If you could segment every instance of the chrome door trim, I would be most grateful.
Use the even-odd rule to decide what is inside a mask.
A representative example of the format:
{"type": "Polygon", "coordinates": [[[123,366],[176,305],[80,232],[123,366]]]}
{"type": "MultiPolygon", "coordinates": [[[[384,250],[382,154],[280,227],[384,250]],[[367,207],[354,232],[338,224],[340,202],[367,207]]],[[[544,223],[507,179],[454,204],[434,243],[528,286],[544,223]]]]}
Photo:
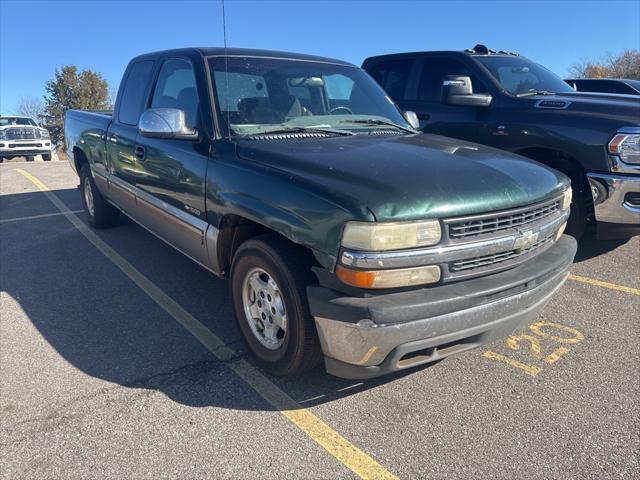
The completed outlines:
{"type": "Polygon", "coordinates": [[[124,208],[115,198],[113,202],[137,223],[169,245],[216,275],[220,275],[217,257],[217,243],[218,229],[206,222],[163,201],[139,188],[132,185],[115,176],[111,176],[110,180],[111,192],[118,192],[121,198],[133,199],[134,208],[130,209],[124,208]]]}

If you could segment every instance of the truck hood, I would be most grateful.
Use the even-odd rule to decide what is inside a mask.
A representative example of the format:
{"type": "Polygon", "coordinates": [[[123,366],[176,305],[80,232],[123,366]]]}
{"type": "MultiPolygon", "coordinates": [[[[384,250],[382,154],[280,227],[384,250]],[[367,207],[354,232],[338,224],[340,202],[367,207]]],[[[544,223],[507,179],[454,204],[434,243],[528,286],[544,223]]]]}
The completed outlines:
{"type": "Polygon", "coordinates": [[[348,197],[351,202],[356,202],[369,209],[378,221],[406,220],[435,217],[449,217],[512,208],[537,202],[561,191],[569,185],[569,180],[562,174],[523,157],[480,145],[429,134],[378,136],[361,134],[347,137],[259,140],[240,140],[236,146],[240,157],[280,171],[299,181],[308,182],[335,199],[348,197]]]}
{"type": "Polygon", "coordinates": [[[568,113],[620,120],[622,124],[631,126],[640,124],[640,96],[630,95],[583,92],[571,92],[567,93],[550,95],[541,95],[530,97],[534,103],[536,108],[543,109],[557,109],[562,110],[568,113]],[[563,108],[548,102],[566,102],[567,107],[563,108]]]}

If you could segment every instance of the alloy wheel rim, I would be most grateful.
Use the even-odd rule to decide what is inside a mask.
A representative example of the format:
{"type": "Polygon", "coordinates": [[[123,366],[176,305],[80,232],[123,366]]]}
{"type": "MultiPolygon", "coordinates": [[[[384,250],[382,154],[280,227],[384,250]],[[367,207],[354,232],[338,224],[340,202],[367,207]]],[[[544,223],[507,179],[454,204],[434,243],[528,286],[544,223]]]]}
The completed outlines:
{"type": "Polygon", "coordinates": [[[93,218],[94,214],[94,204],[93,195],[89,178],[87,177],[85,180],[84,190],[84,194],[85,202],[89,213],[93,218]]]}
{"type": "Polygon", "coordinates": [[[287,319],[285,306],[281,291],[275,279],[267,272],[261,268],[256,267],[250,270],[245,276],[242,289],[242,296],[245,318],[252,332],[261,345],[271,350],[276,350],[284,343],[287,327],[287,319]]]}

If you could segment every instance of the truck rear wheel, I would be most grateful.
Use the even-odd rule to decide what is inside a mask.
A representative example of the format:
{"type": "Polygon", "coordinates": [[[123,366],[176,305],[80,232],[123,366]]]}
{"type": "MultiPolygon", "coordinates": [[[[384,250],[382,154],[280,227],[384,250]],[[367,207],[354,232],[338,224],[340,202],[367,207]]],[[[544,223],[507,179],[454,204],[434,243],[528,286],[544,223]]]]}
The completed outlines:
{"type": "Polygon", "coordinates": [[[80,179],[81,195],[84,208],[87,215],[88,222],[95,228],[99,229],[112,227],[118,224],[120,212],[104,198],[96,186],[92,177],[89,164],[85,163],[82,167],[80,173],[80,179]]]}
{"type": "Polygon", "coordinates": [[[236,318],[243,337],[254,357],[272,373],[283,376],[298,374],[319,364],[322,356],[314,320],[310,315],[305,287],[314,279],[308,263],[304,257],[305,252],[275,234],[267,234],[248,240],[240,246],[234,257],[230,277],[230,287],[236,318]]]}

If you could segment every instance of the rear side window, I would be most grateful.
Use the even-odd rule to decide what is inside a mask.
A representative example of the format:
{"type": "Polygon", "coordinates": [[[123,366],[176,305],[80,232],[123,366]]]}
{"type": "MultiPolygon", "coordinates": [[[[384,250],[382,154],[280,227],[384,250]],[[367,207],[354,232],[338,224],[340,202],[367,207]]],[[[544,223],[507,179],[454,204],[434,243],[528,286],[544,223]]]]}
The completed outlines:
{"type": "Polygon", "coordinates": [[[474,93],[487,93],[486,88],[469,69],[461,62],[457,60],[449,58],[424,58],[423,68],[419,83],[418,100],[438,102],[440,101],[442,83],[446,76],[451,75],[470,76],[474,93]]]}
{"type": "Polygon", "coordinates": [[[400,60],[394,60],[382,61],[373,65],[369,73],[383,88],[393,100],[400,100],[404,99],[407,85],[413,62],[413,59],[402,59],[400,60]]]}
{"type": "Polygon", "coordinates": [[[167,59],[163,64],[158,77],[151,105],[152,108],[173,108],[183,110],[186,115],[187,125],[191,127],[196,127],[198,123],[198,117],[199,101],[196,84],[195,73],[192,65],[188,60],[179,58],[167,59]]]}
{"type": "Polygon", "coordinates": [[[125,81],[119,107],[118,116],[118,122],[130,125],[137,125],[146,100],[146,94],[147,88],[150,82],[154,62],[151,60],[135,62],[131,67],[125,81]]]}

